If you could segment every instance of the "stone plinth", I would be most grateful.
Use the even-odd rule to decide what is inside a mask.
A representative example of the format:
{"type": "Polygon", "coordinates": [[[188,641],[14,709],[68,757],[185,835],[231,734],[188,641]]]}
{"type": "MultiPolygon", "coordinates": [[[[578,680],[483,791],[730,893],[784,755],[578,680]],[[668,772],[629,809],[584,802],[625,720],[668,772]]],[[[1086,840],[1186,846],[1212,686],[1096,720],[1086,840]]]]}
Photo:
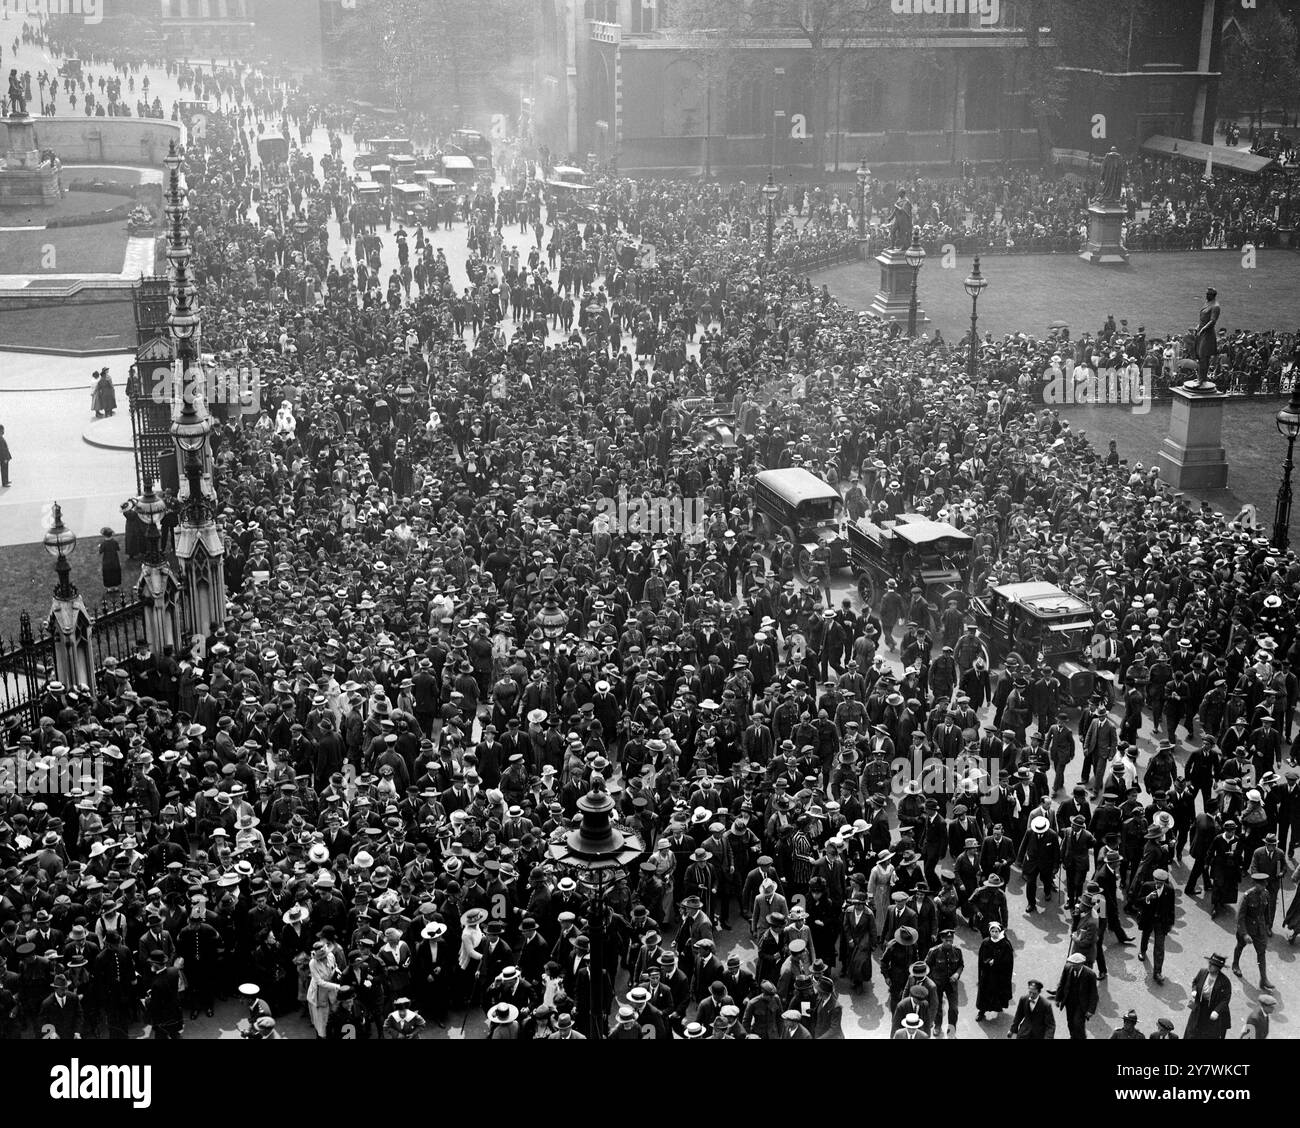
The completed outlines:
{"type": "Polygon", "coordinates": [[[1228,464],[1225,451],[1221,444],[1223,411],[1227,396],[1217,391],[1204,392],[1178,387],[1173,390],[1169,432],[1157,454],[1161,479],[1177,490],[1205,490],[1227,488],[1228,464]]]}
{"type": "MultiPolygon", "coordinates": [[[[913,268],[907,264],[903,250],[891,248],[876,256],[875,261],[880,266],[881,276],[880,287],[869,308],[870,312],[883,318],[899,322],[906,326],[910,308],[913,278],[913,268]]],[[[924,333],[929,320],[918,304],[916,328],[919,335],[924,333]]]]}
{"type": "Polygon", "coordinates": [[[1080,257],[1086,261],[1096,265],[1128,265],[1128,253],[1121,241],[1121,229],[1128,213],[1123,206],[1094,203],[1088,207],[1088,237],[1080,257]]]}
{"type": "Polygon", "coordinates": [[[21,208],[50,205],[59,198],[59,175],[52,163],[42,163],[36,137],[35,122],[30,117],[18,118],[11,117],[6,120],[8,143],[0,173],[0,208],[21,208]]]}

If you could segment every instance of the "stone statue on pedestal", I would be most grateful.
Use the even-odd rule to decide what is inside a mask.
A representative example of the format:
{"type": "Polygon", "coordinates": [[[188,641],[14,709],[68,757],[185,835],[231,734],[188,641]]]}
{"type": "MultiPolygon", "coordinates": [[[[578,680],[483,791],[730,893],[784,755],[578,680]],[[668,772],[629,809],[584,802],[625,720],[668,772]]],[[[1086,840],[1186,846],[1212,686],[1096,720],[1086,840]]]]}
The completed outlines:
{"type": "Polygon", "coordinates": [[[911,245],[913,225],[912,203],[907,199],[906,190],[901,189],[893,206],[893,213],[890,230],[889,247],[893,249],[905,250],[911,245]]]}
{"type": "Polygon", "coordinates": [[[1199,312],[1198,323],[1195,338],[1195,346],[1197,366],[1197,377],[1195,381],[1190,381],[1184,386],[1192,390],[1217,391],[1217,385],[1209,378],[1209,370],[1212,359],[1218,354],[1217,339],[1217,324],[1221,311],[1217,298],[1217,290],[1211,286],[1206,292],[1206,302],[1199,312]]]}
{"type": "Polygon", "coordinates": [[[1101,186],[1100,193],[1095,202],[1103,204],[1116,204],[1120,203],[1125,167],[1124,159],[1113,145],[1103,159],[1101,174],[1101,186]]]}
{"type": "Polygon", "coordinates": [[[25,88],[16,68],[12,68],[8,80],[8,90],[9,116],[16,118],[27,117],[25,88]]]}

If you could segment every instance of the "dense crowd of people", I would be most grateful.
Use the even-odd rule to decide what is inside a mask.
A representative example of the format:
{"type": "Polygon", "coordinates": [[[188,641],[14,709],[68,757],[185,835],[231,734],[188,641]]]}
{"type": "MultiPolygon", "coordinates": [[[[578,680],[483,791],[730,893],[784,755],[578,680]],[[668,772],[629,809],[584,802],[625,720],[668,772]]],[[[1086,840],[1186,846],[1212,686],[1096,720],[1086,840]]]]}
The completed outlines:
{"type": "Polygon", "coordinates": [[[392,232],[400,264],[385,280],[339,153],[290,160],[283,217],[261,208],[254,158],[259,117],[300,138],[310,114],[270,88],[218,114],[184,156],[206,352],[227,369],[258,368],[262,416],[224,415],[211,440],[230,608],[203,638],[106,661],[95,686],[48,683],[34,713],[3,733],[11,773],[0,792],[0,1031],[5,1036],[175,1038],[222,999],[242,999],[254,1039],[302,1017],[320,1038],[416,1038],[425,1027],[470,1024],[496,1038],[843,1038],[842,992],[876,992],[895,1039],[960,1035],[958,1002],[1021,1038],[1095,1036],[1101,983],[1134,930],[1159,993],[1167,937],[1189,913],[1236,913],[1233,971],[1250,946],[1261,995],[1233,1015],[1226,957],[1211,952],[1191,991],[1184,1037],[1267,1036],[1273,933],[1282,890],[1300,830],[1294,727],[1298,561],[1205,505],[1196,506],[1044,409],[1034,383],[1063,359],[1094,365],[1144,338],[1111,323],[1081,347],[1023,335],[985,343],[974,383],[938,344],[849,310],[783,264],[842,233],[783,222],[774,261],[764,258],[764,202],[757,189],[597,177],[597,205],[579,219],[530,185],[524,162],[500,161],[507,188],[479,187],[458,221],[471,252],[463,280],[422,229],[392,232]],[[796,544],[761,533],[753,474],[799,465],[840,486],[848,520],[922,513],[974,537],[969,573],[944,607],[892,586],[869,603],[796,578],[796,544]],[[1085,652],[1095,691],[1080,703],[1034,653],[989,667],[971,610],[997,584],[1049,580],[1093,609],[1085,652]],[[640,853],[598,900],[555,857],[554,848],[605,795],[640,853]],[[1025,914],[1063,913],[1069,954],[1058,981],[1018,977],[1009,892],[1021,887],[1025,914]],[[691,531],[611,522],[605,498],[704,500],[706,519],[691,531]],[[697,399],[731,408],[735,445],[715,442],[697,399]],[[897,756],[947,764],[942,786],[898,775],[897,756]],[[15,784],[70,767],[83,783],[59,796],[15,784]],[[506,249],[511,224],[535,236],[526,254],[506,249]],[[332,254],[331,221],[349,234],[332,254]]]}

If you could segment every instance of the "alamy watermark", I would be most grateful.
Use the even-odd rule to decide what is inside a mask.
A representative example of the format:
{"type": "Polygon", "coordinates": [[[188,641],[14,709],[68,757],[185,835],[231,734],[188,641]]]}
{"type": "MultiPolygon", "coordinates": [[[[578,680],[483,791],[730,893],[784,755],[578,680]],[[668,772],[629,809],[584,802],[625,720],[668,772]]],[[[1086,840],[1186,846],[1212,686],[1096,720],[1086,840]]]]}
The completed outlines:
{"type": "Polygon", "coordinates": [[[103,21],[104,0],[0,0],[0,13],[16,15],[20,18],[27,16],[39,17],[62,16],[73,16],[81,18],[87,25],[97,25],[103,21]]]}
{"type": "Polygon", "coordinates": [[[927,796],[956,796],[956,802],[971,803],[975,794],[981,806],[994,803],[993,787],[999,782],[1000,764],[999,759],[972,756],[944,757],[916,752],[909,756],[901,755],[890,760],[891,792],[895,801],[906,794],[917,794],[927,796]],[[974,793],[967,791],[965,786],[973,779],[975,783],[974,793]],[[972,773],[971,768],[978,768],[978,772],[972,773]]]}
{"type": "Polygon", "coordinates": [[[158,404],[183,406],[188,402],[198,403],[202,391],[202,402],[209,406],[224,405],[237,406],[241,414],[256,415],[261,411],[261,374],[256,365],[236,368],[219,365],[205,365],[202,370],[202,379],[197,379],[193,370],[181,380],[170,366],[160,366],[147,376],[147,392],[151,400],[158,404]]]}
{"type": "Polygon", "coordinates": [[[67,796],[78,790],[87,794],[99,794],[104,782],[103,761],[97,757],[75,756],[60,753],[31,758],[8,756],[0,758],[0,794],[67,796]]]}
{"type": "Polygon", "coordinates": [[[978,15],[981,26],[990,26],[998,23],[1001,17],[1000,0],[891,0],[891,11],[897,15],[978,15]]]}
{"type": "Polygon", "coordinates": [[[658,538],[679,535],[690,542],[702,537],[707,530],[712,504],[707,498],[659,497],[647,495],[629,497],[626,488],[620,487],[617,497],[602,497],[597,504],[598,512],[593,521],[593,531],[616,532],[638,537],[658,538]]]}
{"type": "Polygon", "coordinates": [[[1150,385],[1140,372],[1131,374],[1122,368],[1095,372],[1085,366],[1078,366],[1069,374],[1054,374],[1041,385],[1042,402],[1048,406],[1127,406],[1133,415],[1146,415],[1153,409],[1150,385]]]}

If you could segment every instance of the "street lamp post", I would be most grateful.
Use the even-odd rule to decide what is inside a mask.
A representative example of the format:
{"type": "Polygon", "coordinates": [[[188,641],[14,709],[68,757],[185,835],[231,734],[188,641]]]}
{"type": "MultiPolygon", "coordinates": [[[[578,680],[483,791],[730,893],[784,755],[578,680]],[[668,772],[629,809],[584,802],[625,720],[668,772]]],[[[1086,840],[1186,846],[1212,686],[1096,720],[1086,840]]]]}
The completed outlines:
{"type": "Polygon", "coordinates": [[[43,537],[43,543],[46,550],[55,560],[55,567],[57,582],[54,592],[55,600],[74,600],[78,594],[76,586],[71,582],[69,557],[75,552],[77,544],[77,535],[63,524],[61,507],[56,501],[52,509],[52,525],[43,537]]]}
{"type": "Polygon", "coordinates": [[[548,643],[548,670],[549,682],[552,699],[551,706],[555,709],[556,677],[555,657],[557,643],[565,634],[568,624],[568,615],[561,607],[554,594],[548,594],[545,598],[542,610],[538,614],[538,621],[544,637],[548,643]]]}
{"type": "Polygon", "coordinates": [[[977,305],[979,297],[988,285],[988,280],[980,273],[980,257],[975,255],[971,274],[964,280],[964,288],[972,300],[972,306],[969,355],[968,360],[968,381],[973,384],[977,376],[977,357],[978,347],[977,324],[977,305]]]}
{"type": "Polygon", "coordinates": [[[1287,452],[1281,485],[1278,491],[1275,511],[1272,547],[1283,553],[1289,546],[1289,530],[1292,502],[1292,474],[1294,466],[1294,449],[1297,438],[1300,434],[1300,379],[1293,384],[1291,397],[1287,405],[1275,414],[1277,430],[1287,439],[1287,452]]]}
{"type": "Polygon", "coordinates": [[[212,417],[205,412],[201,414],[196,410],[195,396],[204,394],[202,386],[196,379],[186,390],[183,411],[172,425],[171,434],[184,456],[182,470],[189,484],[189,494],[184,507],[191,513],[195,525],[209,518],[208,507],[201,485],[204,467],[201,455],[213,426],[212,417]]]}
{"type": "Polygon", "coordinates": [[[398,406],[399,429],[404,433],[409,433],[413,424],[412,409],[415,397],[415,389],[407,375],[403,374],[400,382],[394,391],[398,406]]]}
{"type": "Polygon", "coordinates": [[[135,512],[145,526],[145,555],[136,589],[144,610],[144,630],[151,647],[158,653],[183,641],[183,630],[180,613],[178,580],[165,558],[161,543],[161,521],[167,510],[167,502],[161,495],[157,484],[149,483],[143,495],[135,500],[135,512]]]}
{"type": "Polygon", "coordinates": [[[94,682],[96,666],[94,653],[93,626],[83,600],[71,578],[70,558],[77,548],[77,535],[63,523],[61,506],[57,502],[52,505],[51,520],[43,538],[43,545],[55,562],[57,581],[45,627],[53,645],[54,676],[70,687],[94,682]]]}
{"type": "Polygon", "coordinates": [[[156,566],[162,563],[160,522],[166,511],[167,505],[166,500],[157,492],[158,486],[154,483],[149,483],[145,492],[135,503],[135,512],[145,526],[145,566],[156,566]]]}
{"type": "Polygon", "coordinates": [[[774,182],[772,173],[770,171],[767,180],[762,189],[766,204],[766,259],[771,260],[773,253],[773,245],[774,223],[775,216],[774,207],[779,190],[774,182]]]}
{"type": "Polygon", "coordinates": [[[912,284],[908,320],[908,337],[915,337],[917,332],[918,304],[918,281],[919,271],[926,260],[926,252],[919,242],[919,234],[914,227],[911,245],[907,249],[904,256],[907,263],[912,269],[912,284]]]}
{"type": "Polygon", "coordinates": [[[552,860],[575,873],[576,877],[591,893],[590,958],[589,974],[591,1026],[588,1037],[597,1040],[605,1038],[608,1012],[605,988],[604,948],[605,942],[605,894],[623,877],[625,868],[642,853],[642,845],[635,835],[622,832],[611,824],[616,804],[607,791],[604,777],[597,774],[592,777],[589,791],[576,801],[581,817],[580,826],[547,848],[552,860]]]}
{"type": "Polygon", "coordinates": [[[865,238],[866,220],[866,208],[867,188],[871,175],[871,171],[867,165],[865,156],[863,156],[856,171],[856,176],[858,187],[858,207],[857,236],[860,242],[865,238]]]}

